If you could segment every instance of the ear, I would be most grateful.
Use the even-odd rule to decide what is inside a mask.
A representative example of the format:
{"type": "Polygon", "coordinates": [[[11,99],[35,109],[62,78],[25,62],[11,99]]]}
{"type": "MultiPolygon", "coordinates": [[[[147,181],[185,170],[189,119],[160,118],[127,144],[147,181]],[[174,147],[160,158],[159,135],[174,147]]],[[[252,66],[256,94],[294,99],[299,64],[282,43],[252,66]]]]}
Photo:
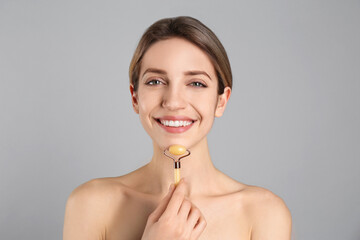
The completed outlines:
{"type": "Polygon", "coordinates": [[[226,105],[229,99],[231,94],[231,90],[230,87],[226,87],[224,90],[224,93],[218,96],[218,100],[217,105],[215,112],[215,117],[221,117],[225,111],[226,105]]]}
{"type": "Polygon", "coordinates": [[[138,103],[137,94],[134,90],[134,87],[131,83],[130,86],[130,91],[131,95],[132,103],[133,108],[136,113],[139,114],[139,110],[138,103]]]}

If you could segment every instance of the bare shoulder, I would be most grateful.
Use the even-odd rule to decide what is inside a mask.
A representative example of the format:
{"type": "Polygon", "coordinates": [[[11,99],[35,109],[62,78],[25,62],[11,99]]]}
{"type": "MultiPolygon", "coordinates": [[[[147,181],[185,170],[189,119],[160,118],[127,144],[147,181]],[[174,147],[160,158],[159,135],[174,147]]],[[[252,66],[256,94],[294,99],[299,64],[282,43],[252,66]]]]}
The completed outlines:
{"type": "Polygon", "coordinates": [[[284,201],[278,196],[269,190],[261,187],[255,186],[246,186],[243,190],[248,211],[252,227],[251,232],[251,240],[266,239],[289,240],[291,237],[291,227],[292,221],[290,212],[284,201]]]}
{"type": "Polygon", "coordinates": [[[114,178],[96,178],[98,179],[93,179],[89,181],[82,184],[73,190],[69,197],[69,200],[81,198],[83,197],[90,201],[93,200],[99,201],[99,200],[103,201],[110,200],[112,200],[107,198],[112,198],[112,195],[118,195],[117,193],[121,192],[123,188],[121,183],[114,178]]]}
{"type": "Polygon", "coordinates": [[[67,201],[65,213],[63,237],[64,240],[73,239],[105,239],[107,223],[110,221],[112,213],[121,202],[124,194],[121,184],[112,178],[100,178],[91,180],[77,187],[70,195],[67,201]]]}

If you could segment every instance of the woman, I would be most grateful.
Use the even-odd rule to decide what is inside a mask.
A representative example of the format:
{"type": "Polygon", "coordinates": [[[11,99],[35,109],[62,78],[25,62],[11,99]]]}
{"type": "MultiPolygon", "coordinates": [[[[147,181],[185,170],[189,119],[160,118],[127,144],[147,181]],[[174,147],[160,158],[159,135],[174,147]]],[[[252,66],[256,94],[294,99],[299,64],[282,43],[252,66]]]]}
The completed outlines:
{"type": "Polygon", "coordinates": [[[64,228],[64,239],[88,240],[95,239],[147,240],[190,239],[227,239],[251,239],[255,240],[272,239],[281,240],[290,239],[291,225],[291,217],[288,209],[280,198],[268,190],[258,187],[245,185],[232,179],[215,168],[211,161],[206,137],[212,126],[215,117],[221,117],[231,94],[232,80],[231,69],[225,50],[213,32],[197,20],[189,17],[179,17],[160,20],[153,24],[143,35],[133,57],[130,67],[130,89],[134,111],[139,115],[142,125],[153,141],[153,158],[148,164],[124,176],[92,180],[78,187],[69,197],[66,209],[64,228]],[[177,185],[173,185],[173,162],[163,154],[165,149],[174,144],[180,144],[191,150],[191,155],[182,160],[181,174],[184,179],[177,185]]]}

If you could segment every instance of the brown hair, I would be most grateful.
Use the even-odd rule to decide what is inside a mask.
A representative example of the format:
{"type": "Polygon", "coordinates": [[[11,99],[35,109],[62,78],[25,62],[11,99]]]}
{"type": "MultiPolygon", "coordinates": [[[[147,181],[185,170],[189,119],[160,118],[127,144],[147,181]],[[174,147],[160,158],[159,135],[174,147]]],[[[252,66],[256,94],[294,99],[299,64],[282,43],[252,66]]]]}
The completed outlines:
{"type": "Polygon", "coordinates": [[[226,86],[232,88],[232,76],[230,64],[224,47],[216,36],[211,30],[198,20],[191,17],[183,16],[178,17],[161,19],[150,26],[145,32],[139,42],[130,64],[129,71],[130,82],[134,87],[134,91],[137,91],[141,64],[141,61],[145,53],[151,45],[158,41],[168,39],[174,37],[180,37],[194,44],[204,51],[210,58],[214,66],[218,80],[218,94],[222,94],[226,86]]]}

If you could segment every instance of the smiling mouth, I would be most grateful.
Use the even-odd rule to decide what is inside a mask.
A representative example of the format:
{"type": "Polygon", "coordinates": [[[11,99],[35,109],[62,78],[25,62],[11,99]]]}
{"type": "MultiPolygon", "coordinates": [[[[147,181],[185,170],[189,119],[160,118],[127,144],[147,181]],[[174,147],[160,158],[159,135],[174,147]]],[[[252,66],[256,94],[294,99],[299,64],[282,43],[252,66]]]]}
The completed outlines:
{"type": "Polygon", "coordinates": [[[186,127],[194,123],[196,121],[188,120],[166,120],[156,119],[157,122],[166,127],[170,127],[177,128],[186,127]]]}

